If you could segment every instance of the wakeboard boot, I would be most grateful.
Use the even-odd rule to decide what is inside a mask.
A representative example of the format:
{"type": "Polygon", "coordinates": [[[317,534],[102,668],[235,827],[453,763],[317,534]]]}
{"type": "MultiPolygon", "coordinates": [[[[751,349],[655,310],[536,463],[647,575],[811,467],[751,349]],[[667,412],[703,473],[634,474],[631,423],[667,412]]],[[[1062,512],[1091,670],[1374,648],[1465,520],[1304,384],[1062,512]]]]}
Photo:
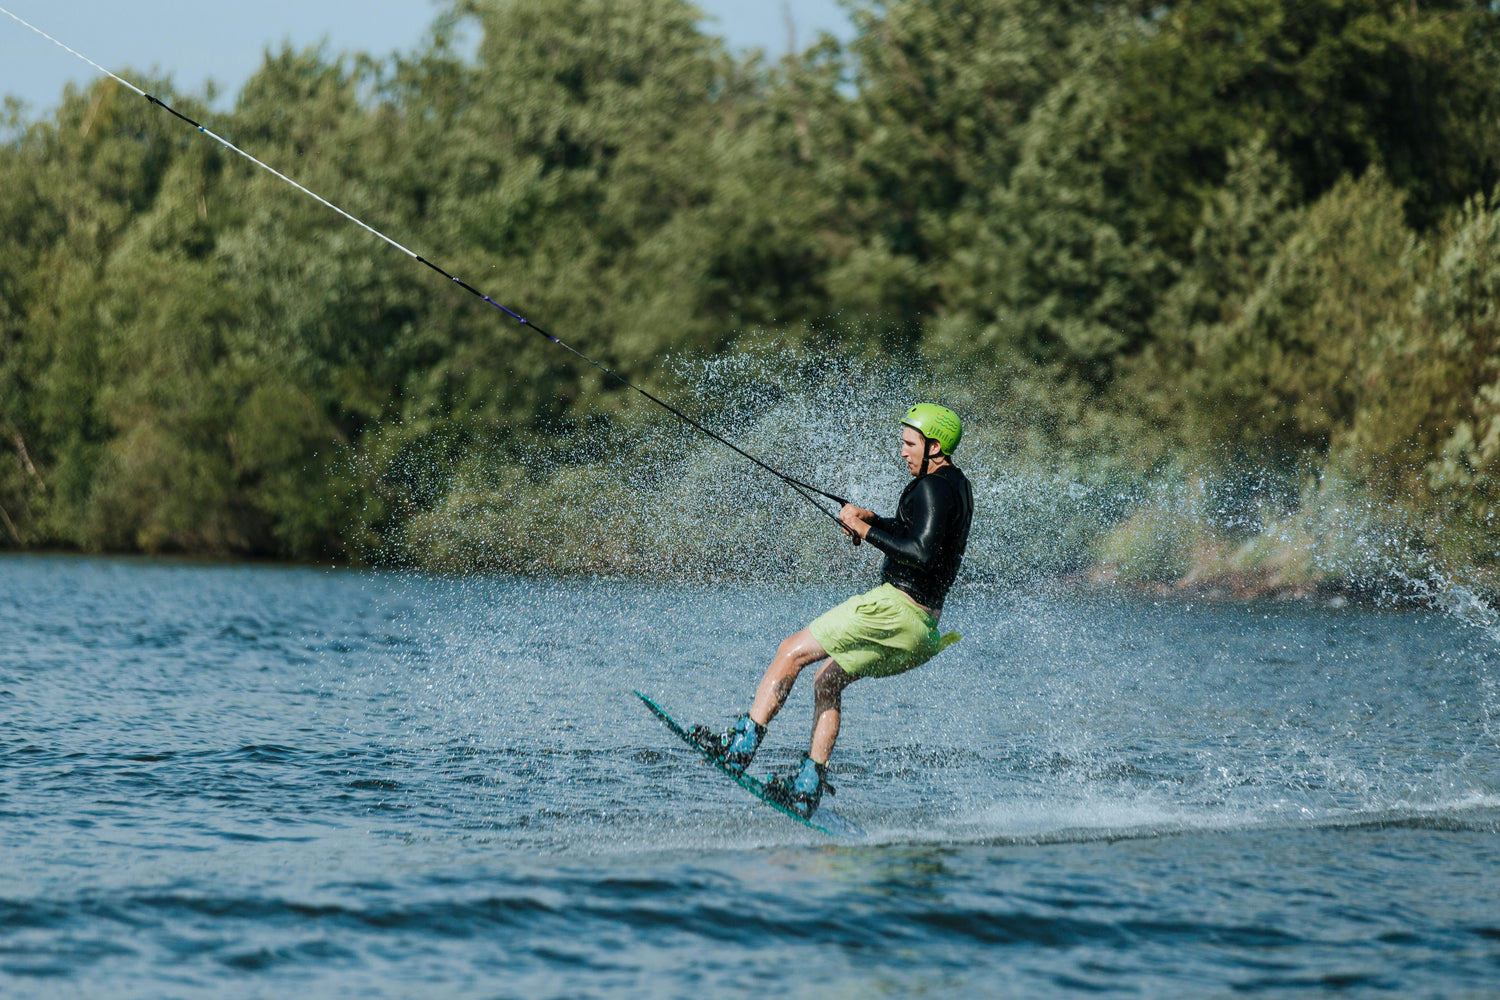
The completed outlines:
{"type": "Polygon", "coordinates": [[[765,784],[765,793],[768,798],[806,818],[810,817],[817,808],[823,794],[834,795],[835,789],[827,780],[827,767],[804,755],[797,770],[793,773],[773,776],[765,784]]]}
{"type": "Polygon", "coordinates": [[[691,728],[688,733],[695,745],[734,774],[742,774],[751,762],[766,732],[766,727],[755,723],[749,714],[740,716],[725,733],[715,733],[706,726],[698,725],[691,728]]]}

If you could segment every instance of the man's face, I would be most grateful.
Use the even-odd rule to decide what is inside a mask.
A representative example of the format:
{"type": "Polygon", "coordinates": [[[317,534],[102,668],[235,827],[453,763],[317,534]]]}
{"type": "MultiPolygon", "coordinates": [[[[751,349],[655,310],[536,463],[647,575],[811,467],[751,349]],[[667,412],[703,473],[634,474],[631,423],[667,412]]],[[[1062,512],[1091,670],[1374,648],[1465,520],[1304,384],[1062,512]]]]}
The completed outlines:
{"type": "Polygon", "coordinates": [[[936,442],[930,442],[912,427],[902,427],[900,456],[906,461],[911,475],[916,476],[920,471],[924,454],[930,445],[936,452],[938,446],[936,442]]]}

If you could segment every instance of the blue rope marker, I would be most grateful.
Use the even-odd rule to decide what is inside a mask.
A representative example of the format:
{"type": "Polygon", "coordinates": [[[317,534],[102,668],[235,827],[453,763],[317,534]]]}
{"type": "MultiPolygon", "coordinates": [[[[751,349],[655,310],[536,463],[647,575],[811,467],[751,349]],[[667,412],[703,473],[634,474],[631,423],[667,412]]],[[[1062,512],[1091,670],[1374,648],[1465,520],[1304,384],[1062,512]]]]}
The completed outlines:
{"type": "Polygon", "coordinates": [[[584,362],[668,411],[690,426],[781,480],[825,515],[840,523],[836,513],[830,511],[810,494],[815,494],[843,506],[849,501],[797,479],[759,459],[674,406],[604,365],[594,360],[518,313],[363,221],[130,82],[100,65],[46,32],[1,6],[0,13],[62,49],[241,157],[285,182],[396,249],[420,264],[424,265],[507,316],[569,352],[584,362]]]}

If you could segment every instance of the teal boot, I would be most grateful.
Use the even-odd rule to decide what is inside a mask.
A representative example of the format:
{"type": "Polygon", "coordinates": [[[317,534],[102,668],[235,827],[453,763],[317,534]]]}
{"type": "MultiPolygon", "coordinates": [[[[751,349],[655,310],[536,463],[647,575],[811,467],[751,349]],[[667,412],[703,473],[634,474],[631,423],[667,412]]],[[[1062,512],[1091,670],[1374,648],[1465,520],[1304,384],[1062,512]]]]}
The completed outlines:
{"type": "Polygon", "coordinates": [[[742,774],[751,762],[766,732],[766,727],[755,722],[746,714],[739,717],[730,729],[721,734],[714,733],[706,726],[695,726],[688,732],[694,743],[708,755],[734,774],[742,774]]]}
{"type": "Polygon", "coordinates": [[[777,775],[767,781],[765,787],[767,797],[806,818],[810,817],[817,808],[823,794],[835,794],[835,789],[827,781],[827,767],[804,755],[797,771],[791,775],[777,775]]]}

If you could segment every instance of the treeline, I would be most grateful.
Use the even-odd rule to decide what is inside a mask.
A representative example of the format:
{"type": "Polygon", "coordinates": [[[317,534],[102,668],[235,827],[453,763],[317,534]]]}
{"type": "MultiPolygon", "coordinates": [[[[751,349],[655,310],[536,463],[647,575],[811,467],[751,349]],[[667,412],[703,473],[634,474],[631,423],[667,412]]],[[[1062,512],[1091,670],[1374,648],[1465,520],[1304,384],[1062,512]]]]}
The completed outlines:
{"type": "MultiPolygon", "coordinates": [[[[1500,437],[1500,16],[1489,2],[1186,0],[1156,4],[1018,0],[891,0],[860,5],[849,45],[827,38],[776,65],[731,55],[682,0],[464,0],[447,9],[415,55],[389,61],[292,51],[273,53],[225,114],[150,78],[144,88],[633,379],[663,378],[663,359],[725,355],[751,335],[847,358],[878,356],[949,388],[991,456],[1095,482],[1158,484],[1078,535],[1075,562],[1133,578],[1271,571],[1318,578],[1316,536],[1350,504],[1389,513],[1410,553],[1494,583],[1500,437]],[[1300,558],[1264,539],[1300,537],[1300,558]],[[478,30],[477,57],[459,42],[478,30]]],[[[111,82],[97,82],[36,122],[11,105],[0,163],[0,482],[0,546],[432,562],[433,515],[487,483],[486,531],[605,454],[636,403],[597,372],[111,82]]],[[[706,417],[730,424],[755,417],[689,392],[706,417]]],[[[487,564],[516,566],[497,546],[487,564]]]]}

